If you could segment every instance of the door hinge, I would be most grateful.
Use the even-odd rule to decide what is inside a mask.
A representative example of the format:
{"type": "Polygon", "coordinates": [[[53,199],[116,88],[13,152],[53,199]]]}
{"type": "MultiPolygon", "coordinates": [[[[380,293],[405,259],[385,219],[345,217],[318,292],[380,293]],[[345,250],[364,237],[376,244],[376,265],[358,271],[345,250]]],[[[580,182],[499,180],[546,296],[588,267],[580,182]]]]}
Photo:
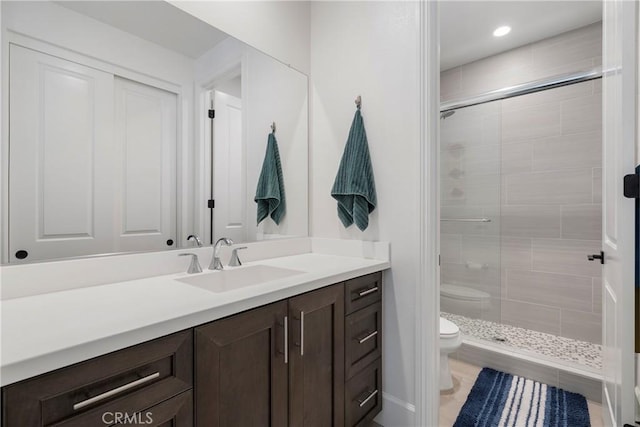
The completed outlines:
{"type": "Polygon", "coordinates": [[[213,199],[209,199],[207,203],[207,207],[211,209],[215,208],[215,200],[213,199]]]}
{"type": "Polygon", "coordinates": [[[633,198],[635,199],[640,198],[640,176],[637,174],[630,174],[624,176],[624,189],[623,193],[626,198],[633,198]]]}
{"type": "Polygon", "coordinates": [[[209,109],[208,112],[208,118],[213,119],[215,118],[215,110],[213,109],[209,109]]]}

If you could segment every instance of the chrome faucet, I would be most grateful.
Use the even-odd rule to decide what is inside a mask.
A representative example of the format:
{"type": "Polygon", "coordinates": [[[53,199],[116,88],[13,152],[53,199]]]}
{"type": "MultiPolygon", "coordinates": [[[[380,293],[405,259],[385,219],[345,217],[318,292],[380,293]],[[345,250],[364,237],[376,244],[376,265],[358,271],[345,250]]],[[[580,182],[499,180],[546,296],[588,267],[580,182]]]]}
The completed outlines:
{"type": "Polygon", "coordinates": [[[242,264],[237,252],[240,250],[247,249],[247,245],[242,247],[237,247],[232,250],[232,252],[230,260],[228,265],[231,266],[241,266],[242,264]]]}
{"type": "Polygon", "coordinates": [[[203,244],[201,240],[197,235],[193,234],[192,234],[187,237],[187,241],[194,240],[196,243],[197,247],[202,247],[203,245],[203,244]]]}
{"type": "Polygon", "coordinates": [[[180,253],[179,256],[191,256],[191,262],[188,268],[187,273],[190,274],[201,273],[202,269],[199,263],[197,254],[193,253],[180,253]]]}
{"type": "Polygon", "coordinates": [[[214,246],[214,252],[212,260],[208,268],[210,270],[222,270],[223,268],[222,262],[220,261],[219,254],[220,249],[222,245],[230,246],[234,244],[232,240],[228,238],[222,238],[218,239],[214,246]]]}

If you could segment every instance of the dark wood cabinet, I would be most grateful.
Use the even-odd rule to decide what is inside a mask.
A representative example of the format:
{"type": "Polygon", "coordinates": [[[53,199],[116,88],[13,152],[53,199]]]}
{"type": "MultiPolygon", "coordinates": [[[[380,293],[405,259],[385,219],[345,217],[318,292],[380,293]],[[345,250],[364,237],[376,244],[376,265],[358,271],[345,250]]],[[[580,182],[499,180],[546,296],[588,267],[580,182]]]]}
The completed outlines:
{"type": "Polygon", "coordinates": [[[196,423],[197,427],[296,426],[344,426],[344,293],[342,283],[243,313],[196,328],[196,377],[195,381],[196,423]]]}
{"type": "Polygon", "coordinates": [[[196,377],[195,382],[196,426],[203,427],[287,426],[288,393],[288,360],[285,360],[285,325],[287,313],[287,302],[283,301],[255,309],[195,328],[196,377]]]}
{"type": "MultiPolygon", "coordinates": [[[[2,391],[3,417],[3,427],[76,426],[80,427],[108,425],[112,415],[121,414],[129,417],[191,389],[193,378],[193,346],[192,331],[188,330],[128,348],[30,379],[4,387],[2,391]]],[[[190,423],[174,423],[180,427],[189,427],[190,423]]],[[[192,407],[185,406],[185,410],[192,412],[192,407]]]]}
{"type": "Polygon", "coordinates": [[[293,326],[290,330],[290,358],[289,381],[290,387],[289,398],[290,426],[322,427],[329,426],[340,427],[344,425],[344,310],[343,284],[339,284],[289,299],[289,311],[293,326]]]}
{"type": "Polygon", "coordinates": [[[124,425],[146,425],[152,427],[245,427],[252,426],[295,427],[358,427],[368,425],[381,409],[382,274],[376,273],[326,287],[102,356],[10,385],[2,388],[2,427],[78,427],[124,425]]]}

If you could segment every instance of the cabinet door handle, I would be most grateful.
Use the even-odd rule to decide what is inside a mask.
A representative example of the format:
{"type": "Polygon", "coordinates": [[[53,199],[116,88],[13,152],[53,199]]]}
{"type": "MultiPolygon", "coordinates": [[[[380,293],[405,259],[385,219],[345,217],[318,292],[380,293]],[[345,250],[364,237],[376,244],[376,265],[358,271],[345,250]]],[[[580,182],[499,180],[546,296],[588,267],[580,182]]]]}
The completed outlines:
{"type": "Polygon", "coordinates": [[[288,341],[288,316],[284,316],[284,352],[283,350],[284,356],[284,363],[288,365],[288,354],[289,350],[288,341]]]}
{"type": "Polygon", "coordinates": [[[363,297],[377,291],[378,289],[378,287],[376,285],[375,287],[359,292],[359,296],[362,297],[363,297]]]}
{"type": "Polygon", "coordinates": [[[152,374],[110,390],[96,396],[77,403],[73,405],[73,410],[78,410],[89,405],[93,404],[123,392],[127,390],[142,384],[150,381],[160,376],[160,372],[156,372],[152,374]]]}
{"type": "Polygon", "coordinates": [[[369,393],[369,394],[366,398],[362,399],[358,399],[359,407],[363,407],[365,405],[374,397],[378,394],[378,390],[377,389],[373,391],[369,393]]]}
{"type": "Polygon", "coordinates": [[[376,330],[374,331],[362,338],[358,340],[360,345],[361,344],[362,344],[370,339],[374,337],[378,334],[378,331],[376,330]]]}
{"type": "Polygon", "coordinates": [[[304,311],[301,311],[300,316],[300,355],[303,356],[304,354],[304,311]]]}

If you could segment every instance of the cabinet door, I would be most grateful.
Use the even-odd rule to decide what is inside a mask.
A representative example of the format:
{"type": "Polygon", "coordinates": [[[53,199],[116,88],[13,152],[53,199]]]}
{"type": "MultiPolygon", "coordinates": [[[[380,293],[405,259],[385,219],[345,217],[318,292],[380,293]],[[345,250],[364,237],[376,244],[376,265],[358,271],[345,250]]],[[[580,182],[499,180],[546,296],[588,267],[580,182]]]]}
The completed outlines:
{"type": "Polygon", "coordinates": [[[287,302],[283,301],[252,310],[196,328],[196,372],[195,385],[196,425],[202,427],[227,427],[270,426],[279,427],[287,425],[287,367],[285,357],[285,343],[284,326],[287,313],[287,302]]]}
{"type": "Polygon", "coordinates": [[[314,426],[323,427],[344,425],[344,290],[343,283],[302,295],[289,300],[289,310],[291,322],[290,335],[290,365],[289,378],[290,426],[314,426]]]}

